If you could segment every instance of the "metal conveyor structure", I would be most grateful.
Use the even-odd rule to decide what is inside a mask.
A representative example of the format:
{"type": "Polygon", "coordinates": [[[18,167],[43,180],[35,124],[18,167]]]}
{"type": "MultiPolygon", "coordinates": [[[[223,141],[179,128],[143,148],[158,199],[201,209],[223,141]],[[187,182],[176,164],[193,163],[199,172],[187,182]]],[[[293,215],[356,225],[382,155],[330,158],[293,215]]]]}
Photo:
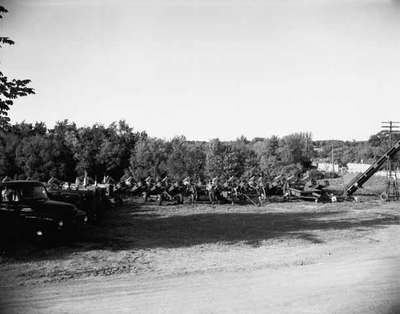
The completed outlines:
{"type": "Polygon", "coordinates": [[[363,184],[369,180],[377,171],[379,171],[384,164],[388,159],[393,157],[400,149],[400,140],[395,145],[390,148],[387,152],[376,161],[364,172],[356,176],[346,187],[344,193],[344,197],[349,197],[356,191],[363,186],[363,184]]]}

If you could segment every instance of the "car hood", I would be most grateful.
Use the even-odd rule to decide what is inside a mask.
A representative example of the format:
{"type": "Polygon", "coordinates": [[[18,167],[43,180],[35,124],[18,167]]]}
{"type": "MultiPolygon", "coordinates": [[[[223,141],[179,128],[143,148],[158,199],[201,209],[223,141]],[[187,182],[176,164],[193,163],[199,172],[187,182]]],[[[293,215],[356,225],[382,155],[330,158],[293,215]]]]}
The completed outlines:
{"type": "Polygon", "coordinates": [[[28,204],[35,212],[48,216],[54,216],[58,217],[63,216],[73,216],[78,214],[78,210],[77,210],[76,206],[73,205],[68,203],[50,200],[41,200],[39,201],[33,201],[28,203],[28,204]]]}

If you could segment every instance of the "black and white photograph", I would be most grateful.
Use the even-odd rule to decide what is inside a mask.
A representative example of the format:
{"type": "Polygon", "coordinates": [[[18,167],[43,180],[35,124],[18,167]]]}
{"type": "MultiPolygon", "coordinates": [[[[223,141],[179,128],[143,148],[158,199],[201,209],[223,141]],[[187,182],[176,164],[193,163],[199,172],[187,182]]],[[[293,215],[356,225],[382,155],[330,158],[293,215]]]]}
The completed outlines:
{"type": "Polygon", "coordinates": [[[319,314],[400,314],[400,0],[0,0],[0,313],[31,314],[83,313],[206,314],[226,313],[319,314]]]}

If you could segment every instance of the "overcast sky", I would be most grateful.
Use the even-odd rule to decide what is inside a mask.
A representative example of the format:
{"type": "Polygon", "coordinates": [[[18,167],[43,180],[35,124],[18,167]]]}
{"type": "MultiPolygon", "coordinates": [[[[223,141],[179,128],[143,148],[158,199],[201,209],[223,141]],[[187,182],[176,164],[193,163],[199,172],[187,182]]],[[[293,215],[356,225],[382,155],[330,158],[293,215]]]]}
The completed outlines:
{"type": "Polygon", "coordinates": [[[167,138],[182,134],[189,139],[233,139],[243,134],[249,138],[258,136],[283,135],[298,131],[310,131],[316,139],[366,139],[378,130],[381,120],[400,120],[400,2],[392,0],[132,0],[13,0],[4,2],[9,12],[1,22],[0,32],[16,40],[16,45],[1,49],[1,71],[18,78],[30,78],[38,94],[17,100],[12,108],[11,117],[13,121],[45,121],[50,127],[58,120],[69,119],[81,125],[90,125],[96,122],[106,124],[124,118],[137,130],[146,130],[150,135],[167,138]]]}

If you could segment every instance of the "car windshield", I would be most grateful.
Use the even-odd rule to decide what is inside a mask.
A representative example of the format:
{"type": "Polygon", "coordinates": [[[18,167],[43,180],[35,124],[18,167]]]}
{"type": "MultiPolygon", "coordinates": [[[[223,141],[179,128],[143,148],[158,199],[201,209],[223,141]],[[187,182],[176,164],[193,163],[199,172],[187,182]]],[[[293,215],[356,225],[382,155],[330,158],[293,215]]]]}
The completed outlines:
{"type": "Polygon", "coordinates": [[[39,185],[26,185],[19,188],[19,191],[23,200],[32,200],[47,199],[48,197],[46,191],[46,190],[43,186],[39,185]]]}
{"type": "Polygon", "coordinates": [[[22,200],[37,200],[48,199],[47,195],[46,190],[43,186],[39,185],[20,185],[16,186],[7,186],[2,188],[1,193],[1,200],[4,202],[18,202],[22,200]]]}

